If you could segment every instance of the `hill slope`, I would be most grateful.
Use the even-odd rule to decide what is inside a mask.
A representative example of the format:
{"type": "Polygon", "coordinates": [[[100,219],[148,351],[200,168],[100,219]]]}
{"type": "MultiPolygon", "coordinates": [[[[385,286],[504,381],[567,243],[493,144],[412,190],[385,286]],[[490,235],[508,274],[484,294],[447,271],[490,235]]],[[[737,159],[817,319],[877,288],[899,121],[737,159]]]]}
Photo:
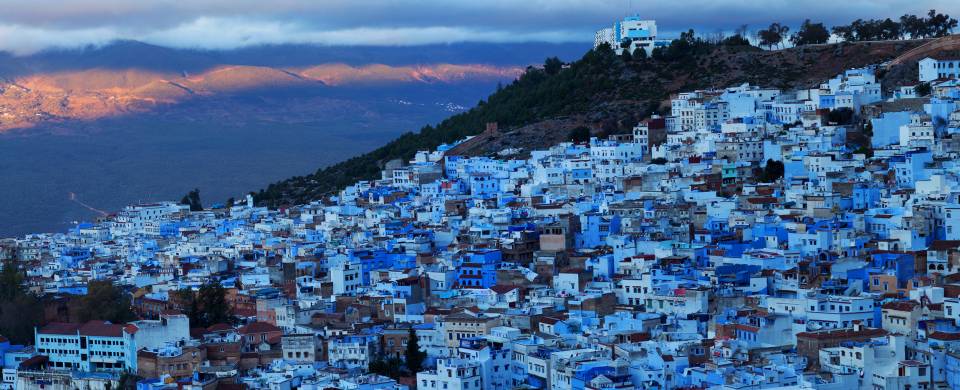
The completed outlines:
{"type": "Polygon", "coordinates": [[[572,128],[586,124],[595,133],[624,131],[649,114],[667,109],[670,94],[699,88],[724,87],[743,83],[782,88],[814,86],[846,69],[887,61],[923,43],[918,41],[867,42],[809,46],[776,51],[766,51],[747,45],[712,44],[699,41],[675,41],[661,56],[640,61],[620,58],[608,50],[592,50],[566,68],[552,74],[540,69],[530,69],[511,85],[499,90],[470,110],[451,117],[434,126],[427,126],[417,133],[408,133],[376,150],[319,170],[313,174],[291,178],[272,184],[254,195],[257,203],[273,207],[304,203],[318,199],[358,180],[377,178],[383,163],[393,159],[409,159],[419,150],[430,150],[442,144],[480,133],[486,122],[498,122],[502,131],[497,135],[485,135],[484,142],[471,143],[473,147],[457,149],[460,154],[488,154],[506,147],[534,148],[547,146],[564,139],[572,128]]]}

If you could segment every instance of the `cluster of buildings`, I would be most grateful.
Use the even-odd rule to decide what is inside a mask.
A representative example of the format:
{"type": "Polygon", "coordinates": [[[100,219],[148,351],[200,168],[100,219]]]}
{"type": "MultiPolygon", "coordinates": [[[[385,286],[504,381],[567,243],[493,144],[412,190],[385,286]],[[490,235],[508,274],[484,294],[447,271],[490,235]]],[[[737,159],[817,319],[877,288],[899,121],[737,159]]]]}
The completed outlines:
{"type": "Polygon", "coordinates": [[[746,85],[676,94],[669,114],[644,120],[629,133],[493,157],[472,157],[456,153],[456,144],[417,153],[412,160],[387,163],[379,180],[358,182],[323,200],[277,211],[254,206],[250,197],[227,208],[194,211],[173,202],[130,206],[111,217],[58,234],[38,234],[0,242],[0,255],[24,264],[31,291],[51,297],[32,345],[16,345],[0,338],[1,388],[108,389],[135,375],[138,389],[412,389],[436,390],[755,389],[960,389],[960,148],[960,87],[953,80],[933,80],[933,97],[919,99],[907,87],[884,95],[872,68],[849,70],[813,89],[786,91],[746,85]],[[130,291],[139,322],[76,321],[70,301],[95,280],[108,280],[130,291]],[[181,292],[196,290],[211,279],[221,282],[236,322],[199,327],[191,324],[181,292]],[[427,355],[426,369],[393,379],[367,371],[375,361],[403,357],[412,336],[427,355]]]}

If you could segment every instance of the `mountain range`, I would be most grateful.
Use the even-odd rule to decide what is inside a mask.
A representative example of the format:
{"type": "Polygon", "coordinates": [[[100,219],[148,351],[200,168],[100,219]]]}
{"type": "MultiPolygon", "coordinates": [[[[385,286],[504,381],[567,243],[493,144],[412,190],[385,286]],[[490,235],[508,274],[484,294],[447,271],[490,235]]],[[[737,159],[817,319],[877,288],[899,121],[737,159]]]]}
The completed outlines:
{"type": "Polygon", "coordinates": [[[409,86],[470,84],[487,86],[515,78],[528,65],[543,60],[531,57],[531,53],[565,52],[576,45],[542,44],[536,51],[531,44],[503,45],[485,44],[437,45],[406,49],[391,47],[356,47],[352,48],[296,45],[264,46],[223,51],[166,48],[132,41],[121,41],[106,46],[42,52],[31,56],[19,57],[6,54],[0,55],[0,131],[35,127],[39,124],[92,119],[161,110],[166,106],[200,98],[210,99],[252,93],[278,93],[289,96],[301,93],[314,94],[325,88],[344,90],[354,87],[392,88],[409,86]]]}
{"type": "Polygon", "coordinates": [[[355,66],[335,62],[302,68],[283,68],[243,65],[223,65],[195,74],[181,74],[135,69],[116,70],[100,68],[25,75],[0,83],[0,131],[19,128],[28,128],[44,122],[71,120],[87,120],[159,109],[165,106],[199,98],[212,98],[247,93],[253,90],[272,91],[288,91],[294,89],[319,89],[327,87],[347,87],[355,85],[412,84],[421,83],[432,84],[487,83],[513,79],[520,74],[523,68],[518,66],[498,66],[478,64],[442,64],[395,66],[379,64],[355,66]]]}

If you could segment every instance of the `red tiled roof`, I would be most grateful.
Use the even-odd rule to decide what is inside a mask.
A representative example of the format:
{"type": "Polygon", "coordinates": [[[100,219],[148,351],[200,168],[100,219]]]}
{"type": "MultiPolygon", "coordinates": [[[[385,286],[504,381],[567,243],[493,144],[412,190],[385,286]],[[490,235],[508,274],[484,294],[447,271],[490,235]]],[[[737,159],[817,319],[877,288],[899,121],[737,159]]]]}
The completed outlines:
{"type": "Polygon", "coordinates": [[[79,330],[81,335],[108,337],[121,337],[125,330],[129,331],[124,325],[114,324],[104,321],[89,321],[81,326],[79,330]]]}
{"type": "Polygon", "coordinates": [[[51,323],[39,330],[38,333],[47,334],[75,335],[79,333],[80,335],[106,337],[121,337],[125,330],[129,335],[134,333],[138,330],[136,326],[130,325],[112,324],[106,321],[101,321],[93,320],[83,324],[71,323],[51,323]]]}
{"type": "Polygon", "coordinates": [[[960,340],[960,333],[950,333],[938,331],[934,331],[928,335],[928,338],[933,339],[945,341],[955,341],[960,340]]]}
{"type": "Polygon", "coordinates": [[[282,330],[275,326],[265,322],[254,322],[244,326],[239,329],[240,334],[262,333],[273,332],[279,332],[282,330]]]}
{"type": "Polygon", "coordinates": [[[43,334],[51,334],[72,335],[76,334],[81,325],[74,323],[69,323],[51,322],[39,330],[38,333],[43,334]]]}
{"type": "Polygon", "coordinates": [[[206,328],[206,333],[210,333],[230,331],[234,329],[231,325],[224,323],[218,323],[210,326],[211,327],[206,328]]]}
{"type": "Polygon", "coordinates": [[[929,247],[930,250],[939,251],[951,249],[955,249],[960,246],[960,240],[935,240],[929,247]]]}
{"type": "Polygon", "coordinates": [[[919,303],[912,301],[895,301],[893,302],[889,302],[882,305],[882,309],[887,309],[899,311],[912,311],[915,307],[919,305],[919,303]]]}
{"type": "Polygon", "coordinates": [[[543,323],[545,323],[549,325],[555,324],[561,320],[555,318],[549,317],[543,317],[540,322],[543,323]]]}
{"type": "Polygon", "coordinates": [[[37,355],[32,357],[21,362],[18,367],[21,369],[31,369],[37,366],[41,366],[48,361],[48,357],[44,355],[37,355]]]}
{"type": "Polygon", "coordinates": [[[267,339],[267,343],[270,344],[276,344],[280,343],[282,338],[282,334],[275,334],[267,339]]]}

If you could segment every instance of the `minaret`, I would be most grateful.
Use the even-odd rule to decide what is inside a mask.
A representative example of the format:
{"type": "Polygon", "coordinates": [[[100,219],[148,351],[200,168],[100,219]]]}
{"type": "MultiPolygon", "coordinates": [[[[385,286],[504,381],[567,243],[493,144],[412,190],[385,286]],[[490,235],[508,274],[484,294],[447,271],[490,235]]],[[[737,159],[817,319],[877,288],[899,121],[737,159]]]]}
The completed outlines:
{"type": "Polygon", "coordinates": [[[282,281],[282,289],[288,298],[295,299],[297,295],[296,292],[296,257],[297,249],[295,245],[294,247],[287,248],[281,261],[282,281]]]}

